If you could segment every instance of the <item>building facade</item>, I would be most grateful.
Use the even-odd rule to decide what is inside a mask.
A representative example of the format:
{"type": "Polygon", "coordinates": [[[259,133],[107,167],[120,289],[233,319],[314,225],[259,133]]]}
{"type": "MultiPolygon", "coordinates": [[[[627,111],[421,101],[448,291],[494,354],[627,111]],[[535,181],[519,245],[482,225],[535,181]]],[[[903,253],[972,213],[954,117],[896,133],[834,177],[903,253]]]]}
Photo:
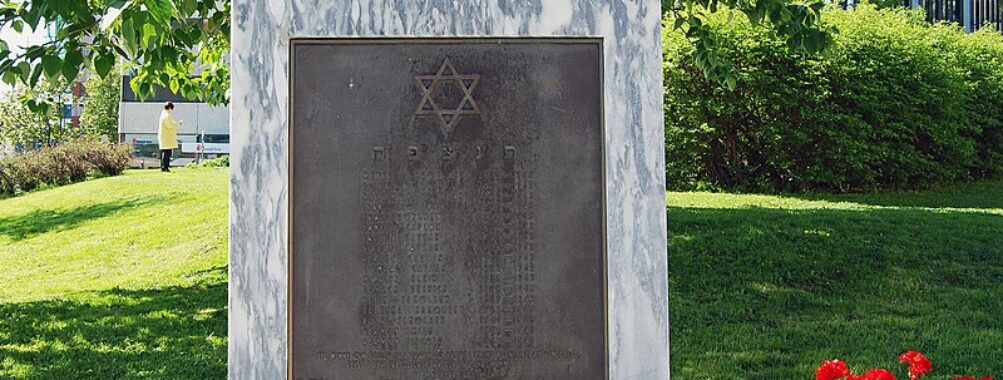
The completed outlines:
{"type": "MultiPolygon", "coordinates": [[[[178,141],[182,144],[202,143],[229,144],[229,108],[225,106],[212,106],[208,104],[186,99],[165,89],[158,89],[153,97],[141,101],[129,86],[130,76],[122,76],[122,95],[119,110],[119,140],[133,146],[134,167],[157,167],[158,146],[157,135],[160,117],[164,104],[169,101],[175,104],[174,118],[183,123],[178,131],[178,141]]],[[[173,166],[181,166],[200,158],[198,154],[179,149],[174,152],[173,166]]]]}

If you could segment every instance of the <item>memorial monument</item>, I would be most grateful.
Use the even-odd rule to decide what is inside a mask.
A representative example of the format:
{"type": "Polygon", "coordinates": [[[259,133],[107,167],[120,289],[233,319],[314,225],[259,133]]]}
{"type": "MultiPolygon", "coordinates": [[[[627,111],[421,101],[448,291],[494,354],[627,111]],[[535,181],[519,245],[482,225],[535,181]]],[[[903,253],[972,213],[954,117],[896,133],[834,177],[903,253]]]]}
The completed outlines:
{"type": "Polygon", "coordinates": [[[234,0],[233,45],[229,377],[237,379],[667,379],[669,358],[659,1],[602,1],[458,2],[437,0],[398,2],[343,1],[320,5],[313,2],[234,0]]]}

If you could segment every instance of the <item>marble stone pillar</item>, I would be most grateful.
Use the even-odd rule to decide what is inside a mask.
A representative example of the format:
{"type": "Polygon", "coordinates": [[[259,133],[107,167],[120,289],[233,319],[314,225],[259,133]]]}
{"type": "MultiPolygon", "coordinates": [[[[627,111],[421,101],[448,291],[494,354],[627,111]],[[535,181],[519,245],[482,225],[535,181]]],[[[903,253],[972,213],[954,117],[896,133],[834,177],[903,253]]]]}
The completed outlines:
{"type": "Polygon", "coordinates": [[[664,180],[660,1],[649,0],[233,0],[231,150],[229,337],[229,379],[282,379],[287,373],[288,144],[289,38],[320,37],[579,36],[603,37],[604,41],[605,80],[606,168],[607,174],[609,379],[669,379],[669,337],[664,180]]]}

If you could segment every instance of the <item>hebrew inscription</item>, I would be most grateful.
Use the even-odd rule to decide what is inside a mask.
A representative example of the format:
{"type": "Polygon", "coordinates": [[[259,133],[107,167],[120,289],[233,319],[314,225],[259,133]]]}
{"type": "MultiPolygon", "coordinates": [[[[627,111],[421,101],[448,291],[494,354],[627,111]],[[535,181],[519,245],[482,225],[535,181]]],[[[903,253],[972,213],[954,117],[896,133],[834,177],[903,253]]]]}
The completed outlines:
{"type": "Polygon", "coordinates": [[[296,379],[601,379],[606,377],[606,311],[601,44],[592,40],[294,40],[292,47],[290,278],[290,377],[296,379]]]}

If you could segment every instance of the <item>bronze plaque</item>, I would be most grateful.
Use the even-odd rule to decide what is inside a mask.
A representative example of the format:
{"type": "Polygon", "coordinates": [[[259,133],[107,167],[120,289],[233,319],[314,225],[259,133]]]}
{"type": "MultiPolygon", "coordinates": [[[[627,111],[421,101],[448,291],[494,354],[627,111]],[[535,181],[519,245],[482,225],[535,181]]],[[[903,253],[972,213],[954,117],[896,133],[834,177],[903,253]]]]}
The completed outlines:
{"type": "Polygon", "coordinates": [[[291,41],[290,192],[290,377],[294,379],[380,380],[429,379],[606,379],[607,357],[602,43],[593,39],[295,39],[291,41]]]}

